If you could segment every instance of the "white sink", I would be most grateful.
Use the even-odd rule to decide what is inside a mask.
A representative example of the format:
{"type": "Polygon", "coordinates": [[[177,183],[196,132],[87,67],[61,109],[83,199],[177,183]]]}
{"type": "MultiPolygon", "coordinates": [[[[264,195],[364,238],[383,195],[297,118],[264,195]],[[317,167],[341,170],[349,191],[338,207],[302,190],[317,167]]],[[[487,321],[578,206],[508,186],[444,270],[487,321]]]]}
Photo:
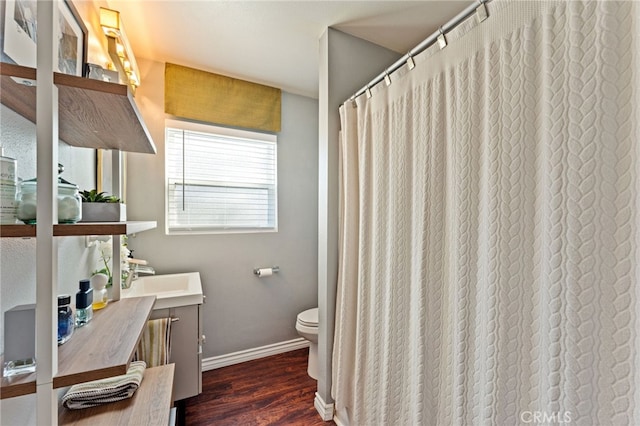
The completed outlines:
{"type": "Polygon", "coordinates": [[[121,297],[126,298],[156,295],[156,301],[153,309],[159,309],[198,304],[203,304],[203,295],[199,271],[190,273],[185,273],[161,275],[145,276],[139,278],[133,281],[130,288],[121,290],[121,297]]]}

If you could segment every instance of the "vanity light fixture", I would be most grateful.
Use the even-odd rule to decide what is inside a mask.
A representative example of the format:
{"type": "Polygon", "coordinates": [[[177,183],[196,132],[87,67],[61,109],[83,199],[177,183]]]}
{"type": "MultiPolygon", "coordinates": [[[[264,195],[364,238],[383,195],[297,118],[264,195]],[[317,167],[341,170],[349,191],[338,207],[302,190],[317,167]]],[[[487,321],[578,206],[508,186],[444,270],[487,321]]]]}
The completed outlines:
{"type": "Polygon", "coordinates": [[[126,76],[126,80],[134,95],[137,87],[140,85],[139,72],[136,61],[131,48],[125,34],[120,17],[120,13],[118,11],[101,7],[100,10],[100,23],[108,41],[108,51],[114,64],[121,75],[126,76]]]}

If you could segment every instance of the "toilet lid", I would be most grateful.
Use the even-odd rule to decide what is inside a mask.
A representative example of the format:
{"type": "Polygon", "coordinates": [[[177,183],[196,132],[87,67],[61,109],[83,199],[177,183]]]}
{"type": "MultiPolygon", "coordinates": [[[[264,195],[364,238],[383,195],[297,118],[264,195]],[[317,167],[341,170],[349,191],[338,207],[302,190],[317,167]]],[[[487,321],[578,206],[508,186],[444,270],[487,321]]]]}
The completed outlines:
{"type": "Polygon", "coordinates": [[[318,327],[318,308],[313,308],[302,312],[298,314],[297,319],[298,323],[305,326],[310,327],[318,327]]]}

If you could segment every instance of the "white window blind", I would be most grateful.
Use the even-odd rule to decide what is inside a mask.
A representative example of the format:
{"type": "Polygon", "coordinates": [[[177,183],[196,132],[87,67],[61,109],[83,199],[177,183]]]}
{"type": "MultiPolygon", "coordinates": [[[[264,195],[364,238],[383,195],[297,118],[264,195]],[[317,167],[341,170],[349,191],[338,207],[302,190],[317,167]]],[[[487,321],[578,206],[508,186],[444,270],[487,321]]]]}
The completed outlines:
{"type": "Polygon", "coordinates": [[[167,233],[243,232],[260,231],[272,231],[277,229],[277,148],[275,135],[229,129],[171,120],[167,120],[165,140],[166,160],[167,233]]]}

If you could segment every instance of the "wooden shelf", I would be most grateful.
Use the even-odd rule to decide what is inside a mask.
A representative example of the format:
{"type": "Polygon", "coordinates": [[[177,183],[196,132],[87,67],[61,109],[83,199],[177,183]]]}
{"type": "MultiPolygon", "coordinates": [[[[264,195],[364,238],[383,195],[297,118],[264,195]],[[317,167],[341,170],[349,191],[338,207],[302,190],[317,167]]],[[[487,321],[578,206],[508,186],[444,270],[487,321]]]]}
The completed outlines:
{"type": "MultiPolygon", "coordinates": [[[[64,74],[54,73],[54,83],[58,88],[59,116],[59,138],[71,146],[101,149],[110,149],[131,152],[156,153],[156,148],[142,119],[128,86],[64,74]]],[[[0,102],[32,122],[36,122],[36,69],[5,63],[0,63],[0,102]]]]}
{"type": "MultiPolygon", "coordinates": [[[[145,297],[129,298],[109,303],[107,307],[94,313],[94,319],[88,324],[76,330],[69,341],[58,347],[58,373],[53,379],[53,387],[57,388],[118,375],[125,374],[142,332],[148,320],[155,301],[155,295],[145,297]]],[[[34,393],[36,389],[35,383],[36,377],[35,373],[11,378],[2,378],[2,387],[0,393],[2,399],[34,393]]]]}
{"type": "Polygon", "coordinates": [[[140,386],[132,398],[112,403],[80,410],[68,410],[60,404],[58,422],[61,425],[168,425],[170,409],[172,404],[172,392],[174,372],[174,364],[168,364],[160,367],[147,368],[140,386]]]}
{"type": "Polygon", "coordinates": [[[130,298],[108,303],[107,307],[94,313],[94,319],[88,324],[74,331],[72,338],[66,343],[60,346],[58,352],[58,373],[53,379],[53,387],[58,388],[93,380],[125,374],[141,334],[148,320],[155,301],[155,296],[145,296],[147,297],[130,298]]]}
{"type": "MultiPolygon", "coordinates": [[[[36,373],[31,373],[29,374],[16,375],[8,378],[2,376],[0,392],[0,399],[4,399],[11,398],[34,393],[36,392],[36,373]]],[[[0,356],[0,364],[3,365],[3,360],[0,356]]]]}
{"type": "Polygon", "coordinates": [[[96,235],[126,235],[133,234],[156,228],[158,223],[155,221],[129,221],[127,222],[81,222],[74,224],[64,224],[54,225],[54,236],[73,236],[96,235]]]}
{"type": "MultiPolygon", "coordinates": [[[[128,235],[156,228],[157,226],[157,221],[131,221],[127,222],[82,222],[74,224],[60,224],[54,225],[54,236],[74,236],[97,235],[128,235]]],[[[0,225],[0,237],[15,238],[31,238],[36,237],[36,225],[14,224],[9,225],[0,225]]]]}

